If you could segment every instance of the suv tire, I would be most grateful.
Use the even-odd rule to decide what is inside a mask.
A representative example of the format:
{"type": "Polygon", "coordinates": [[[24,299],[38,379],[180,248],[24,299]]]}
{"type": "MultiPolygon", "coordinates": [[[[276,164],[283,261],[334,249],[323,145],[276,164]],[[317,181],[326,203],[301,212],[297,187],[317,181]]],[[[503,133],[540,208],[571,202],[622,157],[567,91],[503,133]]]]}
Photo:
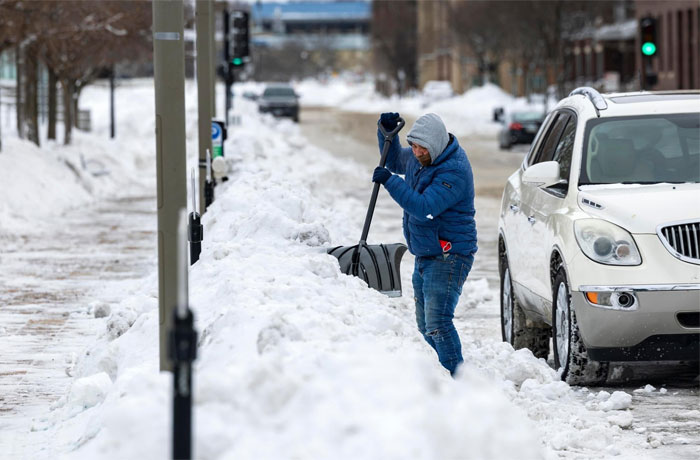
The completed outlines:
{"type": "Polygon", "coordinates": [[[555,274],[553,285],[552,330],[554,354],[554,368],[560,371],[561,378],[569,384],[576,385],[596,385],[603,384],[607,378],[609,363],[594,361],[588,358],[586,349],[580,335],[575,312],[571,307],[571,297],[565,272],[560,267],[555,274]]]}
{"type": "Polygon", "coordinates": [[[529,348],[537,358],[547,359],[550,347],[549,340],[551,333],[549,327],[535,327],[532,322],[528,321],[519,303],[514,295],[508,263],[506,254],[502,254],[500,268],[500,297],[501,329],[503,341],[510,343],[514,349],[529,348]]]}

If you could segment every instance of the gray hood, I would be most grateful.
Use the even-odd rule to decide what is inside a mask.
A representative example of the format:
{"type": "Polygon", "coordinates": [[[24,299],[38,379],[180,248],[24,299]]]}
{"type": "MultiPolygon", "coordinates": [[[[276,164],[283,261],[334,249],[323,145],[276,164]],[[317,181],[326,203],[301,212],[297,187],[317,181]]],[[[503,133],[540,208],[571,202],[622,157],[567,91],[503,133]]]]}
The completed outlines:
{"type": "Polygon", "coordinates": [[[434,162],[447,146],[449,142],[449,135],[443,122],[437,114],[432,113],[428,113],[417,119],[407,136],[408,141],[419,145],[428,149],[432,162],[434,162]]]}

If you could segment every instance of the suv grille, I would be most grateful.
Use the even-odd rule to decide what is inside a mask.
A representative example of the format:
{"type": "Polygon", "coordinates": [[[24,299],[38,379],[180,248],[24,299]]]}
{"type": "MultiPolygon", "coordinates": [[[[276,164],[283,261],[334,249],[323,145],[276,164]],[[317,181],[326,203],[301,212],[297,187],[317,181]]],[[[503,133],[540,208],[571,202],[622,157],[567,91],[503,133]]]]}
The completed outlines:
{"type": "Polygon", "coordinates": [[[657,232],[667,249],[675,256],[683,260],[691,263],[700,264],[700,222],[685,222],[658,228],[657,232]]]}

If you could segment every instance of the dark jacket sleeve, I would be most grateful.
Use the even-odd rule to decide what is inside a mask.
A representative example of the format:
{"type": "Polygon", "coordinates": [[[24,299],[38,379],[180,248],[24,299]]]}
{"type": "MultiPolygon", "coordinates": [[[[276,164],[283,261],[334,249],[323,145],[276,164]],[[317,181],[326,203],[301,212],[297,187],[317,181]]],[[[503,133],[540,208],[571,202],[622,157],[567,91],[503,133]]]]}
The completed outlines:
{"type": "MultiPolygon", "coordinates": [[[[406,165],[411,156],[413,156],[411,147],[402,148],[398,135],[393,138],[387,154],[387,159],[385,167],[395,174],[406,174],[406,165]]],[[[380,156],[384,145],[384,137],[379,130],[377,130],[380,156]]]]}
{"type": "Polygon", "coordinates": [[[385,187],[396,202],[409,214],[415,218],[424,221],[430,221],[438,216],[443,212],[456,204],[459,200],[463,198],[468,185],[466,176],[455,170],[445,170],[437,173],[428,187],[421,193],[414,190],[401,178],[397,176],[393,176],[385,183],[385,187]]]}

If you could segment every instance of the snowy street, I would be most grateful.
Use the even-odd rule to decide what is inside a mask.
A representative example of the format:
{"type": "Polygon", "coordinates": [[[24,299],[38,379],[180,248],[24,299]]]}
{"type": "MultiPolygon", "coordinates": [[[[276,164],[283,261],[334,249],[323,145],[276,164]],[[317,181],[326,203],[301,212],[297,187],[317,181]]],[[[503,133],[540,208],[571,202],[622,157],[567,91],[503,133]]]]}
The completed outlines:
{"type": "MultiPolygon", "coordinates": [[[[248,86],[238,84],[234,108],[242,123],[232,127],[225,147],[231,178],[216,189],[216,200],[204,216],[203,256],[190,270],[190,300],[199,334],[199,352],[194,375],[195,457],[205,459],[562,459],[697,459],[700,454],[700,415],[697,366],[617,366],[605,388],[570,388],[545,361],[501,341],[496,226],[503,182],[520,163],[527,150],[499,151],[490,114],[493,106],[511,97],[488,86],[423,109],[413,99],[388,100],[372,94],[370,84],[300,82],[302,98],[301,125],[259,114],[255,103],[239,96],[248,86]],[[455,314],[466,363],[454,381],[416,330],[411,282],[413,259],[407,252],[402,261],[403,297],[391,299],[367,288],[361,280],[341,274],[325,248],[357,243],[371,190],[371,172],[377,162],[376,122],[379,112],[399,110],[409,125],[400,135],[403,142],[413,120],[425,111],[439,112],[464,147],[474,168],[479,250],[455,314]]],[[[158,343],[153,82],[145,79],[118,89],[119,139],[107,142],[107,89],[103,84],[87,88],[82,100],[97,121],[94,134],[81,134],[75,147],[48,146],[56,151],[43,156],[14,139],[0,156],[0,205],[8,220],[0,225],[0,450],[7,458],[62,458],[77,459],[168,458],[172,375],[158,372],[158,343]],[[46,171],[47,182],[32,199],[46,206],[26,213],[19,197],[29,195],[34,171],[46,171]],[[7,172],[25,154],[38,163],[13,175],[7,172]],[[66,199],[57,190],[80,187],[81,203],[66,199]],[[86,165],[99,160],[109,175],[92,174],[86,165]],[[77,174],[71,173],[65,162],[81,165],[77,174]]],[[[382,189],[369,236],[369,243],[402,243],[401,210],[382,189]]],[[[196,87],[187,83],[187,146],[189,166],[197,165],[196,87]]]]}
{"type": "MultiPolygon", "coordinates": [[[[598,389],[612,393],[619,390],[632,394],[636,431],[642,434],[650,433],[648,439],[677,444],[674,450],[675,458],[695,459],[698,454],[700,415],[697,410],[700,405],[698,393],[698,368],[692,364],[646,363],[619,363],[613,372],[606,386],[598,389]],[[660,397],[671,392],[672,398],[660,397]]],[[[511,151],[500,151],[494,140],[487,136],[474,135],[467,138],[465,146],[474,170],[476,186],[477,220],[479,235],[479,252],[469,279],[474,280],[486,278],[495,298],[490,310],[483,309],[468,310],[463,313],[460,334],[464,337],[472,337],[487,341],[500,337],[500,321],[497,302],[499,285],[495,233],[503,182],[520,164],[528,146],[520,146],[511,151]]],[[[311,107],[305,110],[301,125],[302,132],[313,144],[326,148],[335,155],[352,158],[366,166],[369,175],[377,162],[376,137],[372,128],[376,123],[376,114],[337,111],[332,108],[311,107]]],[[[385,192],[378,202],[387,220],[375,221],[375,227],[390,228],[391,209],[397,207],[385,192]]],[[[667,452],[652,453],[652,458],[666,458],[667,452]]],[[[554,359],[550,354],[548,361],[551,366],[554,359]]],[[[406,116],[409,127],[413,120],[406,116]]],[[[585,403],[587,398],[581,397],[580,402],[585,403]]]]}

